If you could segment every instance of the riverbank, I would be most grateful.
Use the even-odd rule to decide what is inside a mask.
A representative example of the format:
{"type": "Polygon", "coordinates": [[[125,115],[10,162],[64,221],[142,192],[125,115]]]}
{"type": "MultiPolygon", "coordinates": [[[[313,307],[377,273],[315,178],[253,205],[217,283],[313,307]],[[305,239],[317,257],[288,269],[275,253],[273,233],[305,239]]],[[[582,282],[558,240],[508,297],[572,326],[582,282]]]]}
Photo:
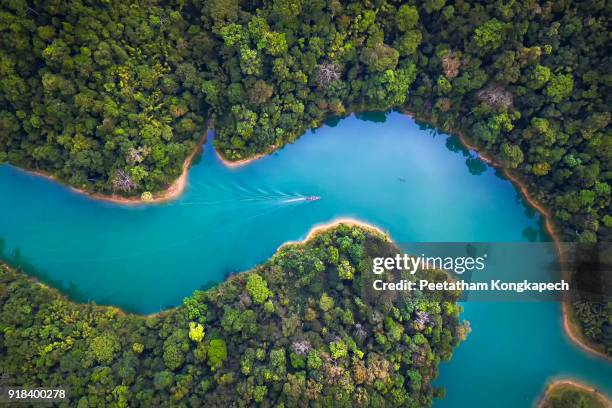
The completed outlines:
{"type": "Polygon", "coordinates": [[[180,197],[186,188],[189,170],[194,159],[203,151],[203,147],[207,139],[207,131],[205,131],[198,141],[194,148],[184,161],[182,167],[180,176],[175,180],[165,189],[159,192],[154,193],[152,199],[144,201],[140,196],[126,197],[114,194],[110,195],[101,193],[94,193],[75,187],[68,185],[50,174],[40,171],[18,168],[27,173],[38,177],[42,177],[57,183],[64,185],[72,191],[78,194],[82,194],[93,200],[108,202],[123,205],[136,205],[161,203],[171,201],[180,197]]]}
{"type": "MultiPolygon", "coordinates": [[[[480,159],[493,166],[499,167],[506,177],[509,180],[518,188],[528,204],[544,216],[546,230],[557,244],[560,240],[552,224],[552,218],[548,211],[531,197],[529,191],[524,183],[493,160],[485,155],[480,155],[480,159]]],[[[586,351],[608,359],[608,357],[581,336],[580,326],[572,323],[571,314],[572,306],[568,303],[563,304],[562,312],[564,328],[572,341],[580,346],[586,351]]],[[[180,196],[186,185],[188,169],[194,156],[200,149],[196,149],[192,154],[184,163],[182,175],[165,191],[156,196],[152,202],[161,202],[170,200],[180,196]]],[[[128,199],[121,197],[112,197],[87,194],[91,197],[124,205],[143,204],[139,197],[128,199]]],[[[244,160],[234,162],[226,161],[215,149],[215,152],[225,166],[230,167],[244,166],[264,156],[264,153],[244,160]]],[[[458,132],[453,132],[458,135],[461,141],[468,149],[478,150],[468,142],[464,136],[458,132]]],[[[403,112],[408,116],[416,116],[409,112],[403,112]]],[[[269,151],[271,152],[277,147],[274,147],[269,151]]]]}
{"type": "Polygon", "coordinates": [[[346,225],[350,227],[358,227],[367,230],[385,237],[386,240],[390,240],[389,234],[378,227],[356,219],[348,217],[340,217],[326,223],[316,225],[311,228],[304,239],[296,241],[287,241],[279,246],[279,250],[284,247],[290,245],[296,245],[305,243],[316,237],[319,234],[328,229],[342,225],[346,225]]]}
{"type": "Polygon", "coordinates": [[[274,152],[279,146],[273,145],[265,151],[248,158],[235,161],[231,161],[223,157],[223,156],[218,150],[213,148],[214,151],[219,160],[222,162],[225,167],[232,168],[236,168],[244,166],[249,164],[274,152]]]}
{"type": "MultiPolygon", "coordinates": [[[[488,164],[500,170],[507,179],[518,188],[524,200],[544,217],[545,228],[555,245],[560,262],[560,265],[565,265],[564,253],[561,249],[561,239],[554,227],[550,211],[544,207],[532,197],[526,184],[497,161],[480,153],[477,147],[471,144],[462,132],[456,131],[452,131],[460,140],[463,146],[470,150],[478,152],[479,158],[488,164]]],[[[605,353],[595,344],[584,336],[578,323],[572,318],[573,314],[569,297],[569,292],[564,297],[562,304],[562,317],[564,330],[570,339],[583,350],[611,362],[612,358],[605,353]]],[[[566,270],[562,270],[563,277],[569,280],[569,275],[566,270]]]]}
{"type": "MultiPolygon", "coordinates": [[[[325,232],[330,229],[343,225],[351,227],[358,227],[381,236],[386,241],[390,241],[389,234],[378,227],[356,219],[348,217],[341,217],[326,223],[315,225],[308,231],[304,239],[296,241],[288,241],[281,244],[276,250],[274,254],[277,254],[284,247],[290,245],[298,245],[305,244],[313,239],[318,235],[325,232]]],[[[148,314],[135,313],[124,310],[120,307],[109,305],[103,305],[91,304],[96,309],[104,312],[111,311],[123,317],[134,316],[144,318],[155,318],[162,317],[176,310],[180,305],[148,314]]],[[[74,303],[80,303],[69,299],[67,295],[56,288],[48,285],[37,277],[28,274],[27,277],[30,281],[54,293],[65,300],[74,303]]],[[[10,270],[19,272],[19,270],[0,260],[0,269],[5,268],[10,270]]],[[[221,284],[239,275],[239,272],[218,283],[221,284]]],[[[248,270],[253,270],[256,266],[248,270]]],[[[246,271],[239,271],[241,273],[246,271]]]]}
{"type": "Polygon", "coordinates": [[[586,393],[599,403],[601,407],[608,408],[612,408],[612,402],[609,397],[592,387],[574,380],[568,379],[562,379],[560,380],[556,380],[548,384],[543,396],[536,405],[537,408],[547,408],[549,399],[554,395],[573,389],[586,393]]]}

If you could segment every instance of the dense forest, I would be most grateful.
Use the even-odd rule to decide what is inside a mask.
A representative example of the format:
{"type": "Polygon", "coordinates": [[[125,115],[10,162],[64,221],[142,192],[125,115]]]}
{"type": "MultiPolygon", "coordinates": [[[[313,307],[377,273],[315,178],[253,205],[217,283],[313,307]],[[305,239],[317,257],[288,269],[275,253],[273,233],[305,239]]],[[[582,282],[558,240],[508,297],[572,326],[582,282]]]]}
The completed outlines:
{"type": "MultiPolygon", "coordinates": [[[[72,185],[90,191],[147,197],[168,185],[180,173],[182,163],[209,125],[216,130],[215,145],[221,155],[234,161],[282,147],[330,116],[341,116],[357,111],[399,108],[444,131],[461,133],[480,149],[525,181],[534,197],[550,209],[557,228],[565,241],[595,242],[612,240],[611,188],[612,160],[610,117],[612,73],[610,22],[612,3],[604,0],[508,1],[447,0],[403,1],[277,0],[269,1],[209,0],[106,2],[5,0],[0,8],[0,161],[52,174],[72,185]]],[[[612,325],[606,316],[611,304],[576,301],[575,309],[588,337],[612,354],[612,325]]]]}
{"type": "MultiPolygon", "coordinates": [[[[373,256],[392,256],[400,251],[383,236],[368,229],[341,225],[323,231],[304,243],[284,246],[267,262],[250,271],[236,275],[213,289],[196,292],[177,308],[149,317],[123,314],[115,308],[72,303],[58,293],[5,266],[0,266],[0,369],[9,385],[59,387],[66,389],[68,396],[62,406],[80,407],[177,406],[205,407],[252,406],[272,407],[323,406],[421,407],[430,405],[433,398],[443,396],[443,391],[432,386],[440,361],[450,359],[454,347],[467,335],[468,326],[459,322],[458,292],[419,293],[400,297],[381,296],[369,293],[373,256]]],[[[448,275],[439,271],[423,271],[420,278],[443,281],[448,275]]]]}

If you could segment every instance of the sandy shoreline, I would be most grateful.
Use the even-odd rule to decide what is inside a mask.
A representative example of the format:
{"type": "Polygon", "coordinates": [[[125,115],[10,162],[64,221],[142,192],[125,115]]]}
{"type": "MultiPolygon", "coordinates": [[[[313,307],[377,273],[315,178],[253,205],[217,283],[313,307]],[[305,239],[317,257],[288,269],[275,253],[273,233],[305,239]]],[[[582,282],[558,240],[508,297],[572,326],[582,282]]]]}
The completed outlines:
{"type": "Polygon", "coordinates": [[[218,151],[219,150],[213,148],[214,151],[219,160],[223,163],[225,167],[232,168],[236,168],[244,166],[249,164],[274,152],[277,148],[277,146],[272,146],[264,152],[255,155],[249,158],[243,159],[236,161],[230,161],[223,157],[218,151]]]}
{"type": "Polygon", "coordinates": [[[570,379],[559,379],[553,381],[548,384],[544,393],[544,394],[540,399],[536,406],[538,408],[544,408],[545,405],[551,392],[557,387],[565,385],[569,385],[587,392],[594,394],[595,398],[601,401],[603,405],[609,408],[612,408],[612,402],[609,397],[604,394],[595,388],[582,383],[576,380],[570,379]]]}
{"type": "MultiPolygon", "coordinates": [[[[526,185],[508,170],[492,159],[481,154],[477,148],[469,143],[461,132],[452,132],[457,135],[464,146],[470,150],[478,152],[480,159],[490,165],[502,171],[505,177],[513,183],[519,190],[522,196],[529,205],[544,216],[545,224],[545,228],[555,244],[556,249],[561,265],[565,264],[563,253],[560,246],[561,240],[552,223],[552,217],[549,211],[532,198],[526,185]]],[[[578,327],[570,321],[570,312],[569,294],[566,294],[562,306],[562,316],[564,329],[569,338],[583,350],[606,360],[611,361],[611,357],[595,347],[586,339],[581,334],[578,327]]],[[[563,276],[567,279],[567,271],[562,270],[563,276]]]]}
{"type": "MultiPolygon", "coordinates": [[[[304,239],[296,241],[287,241],[281,244],[276,250],[272,257],[278,253],[283,248],[290,245],[295,245],[304,244],[316,237],[320,233],[321,233],[328,229],[336,227],[341,225],[345,225],[362,228],[383,236],[389,240],[389,235],[377,226],[360,221],[353,218],[345,217],[340,217],[329,222],[316,225],[311,228],[304,239]]],[[[103,305],[99,307],[111,308],[117,311],[123,315],[133,315],[148,318],[160,317],[178,308],[180,306],[177,306],[148,314],[140,314],[127,312],[115,306],[105,306],[103,305]]],[[[235,276],[241,273],[250,271],[257,267],[260,264],[258,264],[247,270],[238,272],[235,276]]]]}
{"type": "Polygon", "coordinates": [[[304,239],[295,241],[287,241],[280,245],[277,251],[286,246],[302,244],[307,242],[316,237],[318,234],[323,232],[328,229],[341,225],[345,225],[353,227],[359,227],[373,232],[382,235],[388,239],[390,235],[379,227],[350,217],[340,217],[328,222],[315,225],[308,232],[304,239]]]}
{"type": "Polygon", "coordinates": [[[82,194],[94,200],[109,202],[124,205],[136,205],[162,203],[176,199],[183,193],[187,184],[189,169],[194,159],[202,150],[207,138],[207,132],[204,132],[194,148],[183,163],[181,175],[165,189],[154,194],[152,200],[147,201],[143,201],[140,196],[128,197],[98,193],[94,193],[75,187],[66,184],[59,180],[54,176],[44,172],[40,171],[25,169],[13,166],[14,167],[29,174],[47,179],[65,186],[75,193],[82,194]]]}
{"type": "MultiPolygon", "coordinates": [[[[183,163],[181,175],[166,189],[154,195],[153,199],[149,201],[142,201],[140,197],[126,197],[96,193],[90,193],[81,189],[68,186],[72,191],[85,195],[92,199],[124,205],[136,205],[167,202],[177,198],[182,194],[187,184],[188,172],[193,160],[202,149],[208,133],[204,132],[198,144],[183,163]]],[[[460,132],[451,130],[452,134],[457,135],[461,142],[466,148],[477,152],[480,160],[502,171],[505,177],[516,186],[527,203],[533,208],[544,216],[546,229],[556,246],[558,255],[562,260],[562,252],[560,248],[560,239],[553,226],[550,212],[531,197],[525,184],[504,167],[494,160],[480,153],[478,149],[467,141],[466,137],[460,132]]],[[[586,351],[610,361],[612,358],[596,348],[580,334],[580,330],[570,319],[569,301],[566,297],[562,305],[563,326],[569,338],[580,347],[586,351]]],[[[275,151],[278,146],[273,146],[265,152],[249,158],[237,161],[227,161],[213,146],[213,150],[221,162],[228,168],[235,168],[247,165],[275,151]]],[[[380,228],[370,226],[357,220],[349,218],[341,218],[326,224],[316,226],[311,230],[305,240],[309,239],[312,234],[316,234],[318,229],[322,229],[343,223],[369,227],[387,236],[380,228]]],[[[58,182],[55,177],[45,173],[28,170],[23,170],[30,174],[40,176],[58,182]]],[[[414,119],[415,115],[411,112],[404,111],[403,114],[414,119]]],[[[282,245],[291,244],[289,242],[282,245]]]]}

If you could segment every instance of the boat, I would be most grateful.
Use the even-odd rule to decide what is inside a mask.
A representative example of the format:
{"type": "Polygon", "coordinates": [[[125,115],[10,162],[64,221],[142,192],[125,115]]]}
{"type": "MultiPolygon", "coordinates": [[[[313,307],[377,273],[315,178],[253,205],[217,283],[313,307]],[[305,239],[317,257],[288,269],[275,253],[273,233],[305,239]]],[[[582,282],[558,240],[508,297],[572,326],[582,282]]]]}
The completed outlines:
{"type": "Polygon", "coordinates": [[[307,201],[317,201],[321,199],[321,197],[319,196],[308,196],[304,199],[307,201]]]}

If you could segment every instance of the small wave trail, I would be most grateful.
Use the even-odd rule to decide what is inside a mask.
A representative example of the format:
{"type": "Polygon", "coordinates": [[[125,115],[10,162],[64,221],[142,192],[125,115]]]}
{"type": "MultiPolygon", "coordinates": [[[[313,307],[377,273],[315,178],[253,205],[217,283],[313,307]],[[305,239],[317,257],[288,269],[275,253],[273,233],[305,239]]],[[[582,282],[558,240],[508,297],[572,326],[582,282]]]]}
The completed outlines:
{"type": "Polygon", "coordinates": [[[295,197],[297,198],[293,198],[282,200],[283,203],[289,203],[302,202],[307,200],[307,198],[305,197],[295,197]]]}
{"type": "Polygon", "coordinates": [[[280,201],[283,203],[287,203],[306,202],[316,201],[320,200],[320,196],[301,196],[299,197],[291,198],[280,201]]]}

